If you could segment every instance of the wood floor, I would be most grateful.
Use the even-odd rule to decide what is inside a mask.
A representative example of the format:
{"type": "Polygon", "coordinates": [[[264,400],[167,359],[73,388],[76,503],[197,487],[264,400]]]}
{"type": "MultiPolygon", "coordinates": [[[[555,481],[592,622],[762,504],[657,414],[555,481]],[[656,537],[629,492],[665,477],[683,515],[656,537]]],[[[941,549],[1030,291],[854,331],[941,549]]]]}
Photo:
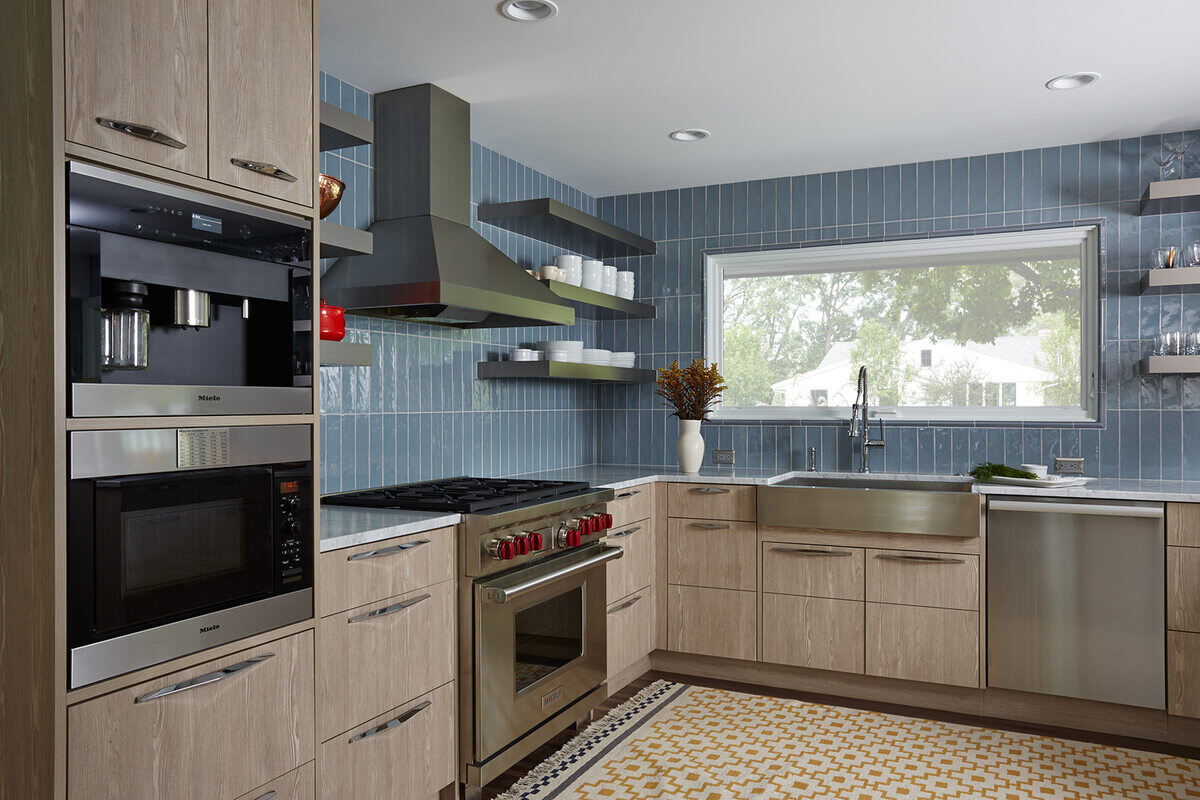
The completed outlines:
{"type": "MultiPolygon", "coordinates": [[[[847,707],[960,724],[1070,739],[1126,748],[1200,759],[1200,749],[1140,739],[1022,723],[941,711],[822,695],[726,681],[651,671],[638,678],[592,711],[591,719],[598,719],[655,681],[660,679],[733,691],[847,707]]],[[[482,800],[492,800],[573,738],[577,732],[571,727],[531,754],[483,789],[482,800]]]]}

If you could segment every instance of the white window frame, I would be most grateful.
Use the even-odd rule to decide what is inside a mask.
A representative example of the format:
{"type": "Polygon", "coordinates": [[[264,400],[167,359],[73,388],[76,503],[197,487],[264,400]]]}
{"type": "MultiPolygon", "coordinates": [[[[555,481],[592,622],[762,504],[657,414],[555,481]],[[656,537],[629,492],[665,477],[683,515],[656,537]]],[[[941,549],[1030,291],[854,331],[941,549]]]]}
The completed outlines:
{"type": "MultiPolygon", "coordinates": [[[[957,255],[999,254],[1042,247],[1077,247],[1081,265],[1081,360],[1084,403],[1078,408],[1016,408],[1012,407],[952,408],[936,406],[871,407],[871,415],[934,422],[1096,422],[1099,417],[1099,395],[1098,376],[1101,348],[1099,301],[1100,271],[1099,226],[1093,225],[986,234],[715,254],[705,255],[705,357],[711,362],[722,364],[723,307],[722,283],[726,277],[755,277],[785,274],[851,271],[863,260],[891,259],[897,267],[907,263],[947,263],[957,255]]],[[[717,406],[712,417],[727,420],[753,420],[822,421],[849,417],[849,407],[729,407],[717,406]]]]}

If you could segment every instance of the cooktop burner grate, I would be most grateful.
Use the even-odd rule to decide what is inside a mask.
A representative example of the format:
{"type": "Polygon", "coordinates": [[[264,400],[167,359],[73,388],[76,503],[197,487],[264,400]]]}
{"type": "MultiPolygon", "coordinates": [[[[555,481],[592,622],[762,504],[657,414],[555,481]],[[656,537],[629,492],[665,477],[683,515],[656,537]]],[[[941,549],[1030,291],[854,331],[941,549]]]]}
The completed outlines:
{"type": "Polygon", "coordinates": [[[585,491],[591,487],[585,482],[548,481],[509,479],[484,479],[462,477],[420,483],[392,486],[334,495],[322,498],[324,504],[409,510],[439,511],[463,513],[480,513],[565,497],[585,491]]]}

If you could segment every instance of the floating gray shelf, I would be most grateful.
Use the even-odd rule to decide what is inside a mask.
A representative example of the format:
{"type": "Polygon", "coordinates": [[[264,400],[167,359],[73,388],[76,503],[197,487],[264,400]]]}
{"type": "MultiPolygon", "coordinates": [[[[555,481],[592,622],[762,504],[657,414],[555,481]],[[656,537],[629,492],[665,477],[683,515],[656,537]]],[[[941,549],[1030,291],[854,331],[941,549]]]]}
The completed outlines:
{"type": "Polygon", "coordinates": [[[634,301],[559,281],[543,280],[542,283],[561,298],[568,301],[575,310],[577,318],[608,320],[617,319],[655,319],[658,311],[654,305],[634,301]]]}
{"type": "Polygon", "coordinates": [[[1190,178],[1151,182],[1142,196],[1138,215],[1151,215],[1200,211],[1200,178],[1190,178]]]}
{"type": "Polygon", "coordinates": [[[652,383],[656,377],[656,371],[652,369],[627,368],[559,361],[489,361],[477,363],[477,376],[481,379],[504,378],[540,378],[629,383],[652,383]]]}
{"type": "Polygon", "coordinates": [[[374,122],[345,111],[326,102],[321,102],[319,110],[320,119],[319,144],[321,151],[335,150],[373,143],[374,135],[374,122]]]}
{"type": "Polygon", "coordinates": [[[600,259],[656,254],[656,243],[549,197],[504,203],[480,204],[477,211],[478,220],[575,252],[583,253],[600,259]]]}
{"type": "Polygon", "coordinates": [[[373,236],[370,232],[323,221],[320,221],[320,258],[337,258],[353,255],[368,255],[373,253],[373,236]]]}
{"type": "Polygon", "coordinates": [[[320,345],[320,358],[321,366],[373,366],[373,346],[367,343],[361,343],[341,341],[329,341],[321,340],[320,345]]]}
{"type": "Polygon", "coordinates": [[[1158,294],[1166,292],[1186,292],[1200,290],[1200,265],[1191,267],[1161,268],[1147,270],[1140,282],[1140,294],[1158,294]]]}
{"type": "Polygon", "coordinates": [[[1192,355],[1166,355],[1164,356],[1152,356],[1142,359],[1141,364],[1143,374],[1193,374],[1200,373],[1200,356],[1192,355]]]}

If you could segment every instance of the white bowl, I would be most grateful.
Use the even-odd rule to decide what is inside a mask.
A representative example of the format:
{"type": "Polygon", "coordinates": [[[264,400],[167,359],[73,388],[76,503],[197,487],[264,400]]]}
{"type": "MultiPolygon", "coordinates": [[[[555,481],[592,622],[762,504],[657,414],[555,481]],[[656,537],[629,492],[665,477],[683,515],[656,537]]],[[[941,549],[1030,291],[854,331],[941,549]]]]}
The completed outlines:
{"type": "Polygon", "coordinates": [[[509,352],[509,360],[516,361],[538,361],[541,357],[541,353],[536,350],[525,348],[516,348],[509,352]]]}
{"type": "Polygon", "coordinates": [[[582,341],[568,340],[545,340],[537,343],[537,350],[558,350],[572,352],[580,352],[584,349],[582,341]]]}
{"type": "Polygon", "coordinates": [[[574,361],[578,359],[572,357],[572,354],[562,350],[550,350],[545,353],[546,361],[574,361]]]}

